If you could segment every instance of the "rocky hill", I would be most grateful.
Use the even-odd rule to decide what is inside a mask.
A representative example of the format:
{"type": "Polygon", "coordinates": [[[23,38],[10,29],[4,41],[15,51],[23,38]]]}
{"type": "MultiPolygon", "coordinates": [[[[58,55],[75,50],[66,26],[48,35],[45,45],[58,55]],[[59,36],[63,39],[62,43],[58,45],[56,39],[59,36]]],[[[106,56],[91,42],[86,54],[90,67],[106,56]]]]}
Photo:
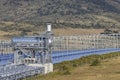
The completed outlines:
{"type": "Polygon", "coordinates": [[[120,18],[120,0],[0,0],[0,18],[1,24],[0,22],[0,27],[5,28],[2,26],[8,27],[8,25],[9,24],[3,24],[3,20],[5,22],[11,22],[15,23],[11,25],[11,23],[9,26],[13,28],[14,29],[13,27],[22,27],[18,25],[22,23],[23,23],[31,25],[34,27],[44,25],[44,23],[49,22],[50,22],[54,23],[54,27],[58,28],[59,27],[68,28],[66,27],[81,28],[112,28],[116,27],[120,28],[120,22],[119,24],[120,18]]]}

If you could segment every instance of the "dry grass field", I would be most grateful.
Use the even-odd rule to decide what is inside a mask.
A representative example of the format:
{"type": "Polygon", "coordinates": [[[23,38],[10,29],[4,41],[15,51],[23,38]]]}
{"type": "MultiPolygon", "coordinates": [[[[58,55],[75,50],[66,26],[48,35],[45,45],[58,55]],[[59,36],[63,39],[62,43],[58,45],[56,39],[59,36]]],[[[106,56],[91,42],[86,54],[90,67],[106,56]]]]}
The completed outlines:
{"type": "Polygon", "coordinates": [[[4,40],[12,38],[9,36],[14,35],[19,35],[21,33],[18,31],[13,31],[15,32],[11,31],[11,32],[0,31],[0,40],[4,40]]]}
{"type": "MultiPolygon", "coordinates": [[[[77,28],[79,29],[75,28],[77,29],[70,28],[64,29],[60,28],[62,29],[53,29],[53,34],[54,32],[55,36],[64,36],[62,35],[66,36],[73,35],[88,34],[98,34],[104,31],[104,29],[83,29],[77,28]]],[[[10,31],[12,32],[8,31],[10,32],[0,31],[0,41],[2,38],[2,40],[4,39],[8,39],[11,38],[6,35],[19,35],[20,33],[20,31],[10,31]]],[[[29,35],[33,35],[33,33],[41,33],[44,31],[41,32],[37,31],[33,31],[27,34],[29,35]]]]}
{"type": "Polygon", "coordinates": [[[54,34],[59,35],[74,35],[87,34],[98,34],[104,31],[104,29],[86,29],[74,28],[76,29],[70,28],[66,28],[68,29],[55,29],[53,30],[54,34]]]}
{"type": "Polygon", "coordinates": [[[116,57],[118,58],[115,58],[103,61],[101,63],[99,66],[94,66],[84,65],[76,68],[72,70],[72,74],[68,75],[53,75],[56,73],[51,73],[51,74],[39,77],[40,76],[36,76],[36,78],[34,77],[35,78],[25,79],[28,80],[120,80],[120,57],[116,57]]]}
{"type": "MultiPolygon", "coordinates": [[[[110,60],[106,62],[104,62],[99,66],[96,67],[95,65],[95,67],[91,66],[84,66],[76,68],[73,72],[72,75],[68,76],[65,76],[65,78],[61,76],[62,80],[120,80],[120,56],[119,58],[110,60]]],[[[51,79],[54,80],[60,80],[58,79],[51,79]]]]}

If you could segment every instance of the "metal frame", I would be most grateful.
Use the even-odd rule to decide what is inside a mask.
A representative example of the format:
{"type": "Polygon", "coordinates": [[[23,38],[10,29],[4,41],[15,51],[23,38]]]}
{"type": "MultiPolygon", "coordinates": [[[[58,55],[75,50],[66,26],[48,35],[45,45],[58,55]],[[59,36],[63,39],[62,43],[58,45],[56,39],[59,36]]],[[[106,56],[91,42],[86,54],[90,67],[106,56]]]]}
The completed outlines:
{"type": "MultiPolygon", "coordinates": [[[[18,42],[14,43],[14,41],[12,46],[11,46],[10,41],[6,42],[5,41],[1,43],[0,48],[4,49],[2,54],[8,53],[9,51],[12,52],[13,50],[10,48],[12,47],[14,47],[15,58],[14,59],[15,65],[13,66],[18,65],[24,64],[28,65],[32,63],[31,62],[25,63],[27,62],[23,62],[23,58],[24,60],[26,57],[22,56],[24,55],[18,55],[18,52],[21,51],[26,55],[30,57],[27,57],[28,60],[28,58],[34,59],[33,55],[29,56],[29,50],[32,55],[32,50],[35,50],[35,52],[38,52],[42,55],[40,56],[39,56],[37,60],[38,60],[37,64],[39,64],[43,65],[43,66],[38,68],[43,70],[39,72],[42,73],[44,73],[45,68],[44,65],[46,65],[46,63],[52,63],[52,58],[54,59],[54,63],[58,63],[67,60],[71,60],[79,58],[82,56],[84,56],[88,55],[87,53],[91,54],[101,52],[103,53],[106,52],[120,51],[120,34],[105,34],[93,35],[89,35],[71,36],[67,36],[53,37],[53,34],[50,32],[46,32],[45,34],[38,36],[30,36],[33,38],[45,38],[47,39],[42,42],[43,41],[33,42],[18,42]],[[28,46],[18,46],[21,44],[30,45],[28,46]],[[53,44],[50,43],[49,39],[53,40],[53,44]],[[32,47],[30,46],[35,44],[37,44],[37,46],[34,46],[32,47]],[[52,50],[57,52],[52,54],[52,50]],[[8,47],[6,47],[6,44],[8,44],[8,47]],[[11,49],[7,49],[9,48],[11,49]],[[41,60],[42,58],[42,62],[41,60]]],[[[21,77],[21,78],[32,75],[31,73],[35,71],[36,73],[33,74],[39,74],[36,71],[36,70],[31,69],[31,70],[23,72],[23,74],[22,72],[19,74],[15,73],[15,75],[11,75],[4,77],[0,77],[2,80],[13,79],[11,78],[17,79],[21,77]],[[23,75],[24,72],[25,75],[23,75]]],[[[3,70],[7,72],[5,72],[6,75],[8,71],[9,73],[9,70],[7,66],[0,68],[0,72],[1,71],[3,70]],[[7,70],[2,69],[4,67],[7,70]]],[[[47,67],[50,67],[48,64],[47,67]]],[[[27,66],[28,68],[30,67],[28,66],[27,66]]],[[[29,38],[28,35],[27,37],[29,38]]],[[[16,69],[18,68],[13,68],[16,69]]],[[[0,76],[2,75],[1,73],[0,76]]]]}

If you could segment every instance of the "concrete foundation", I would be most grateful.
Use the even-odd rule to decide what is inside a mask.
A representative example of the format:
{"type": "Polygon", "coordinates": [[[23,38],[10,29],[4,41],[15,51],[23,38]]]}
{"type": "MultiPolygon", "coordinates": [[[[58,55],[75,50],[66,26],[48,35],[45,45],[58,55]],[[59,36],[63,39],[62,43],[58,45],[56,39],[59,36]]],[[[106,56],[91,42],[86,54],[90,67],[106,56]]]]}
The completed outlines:
{"type": "Polygon", "coordinates": [[[44,67],[44,69],[43,74],[47,74],[48,73],[53,72],[53,64],[51,63],[47,63],[43,64],[30,64],[27,66],[38,67],[44,67]]]}

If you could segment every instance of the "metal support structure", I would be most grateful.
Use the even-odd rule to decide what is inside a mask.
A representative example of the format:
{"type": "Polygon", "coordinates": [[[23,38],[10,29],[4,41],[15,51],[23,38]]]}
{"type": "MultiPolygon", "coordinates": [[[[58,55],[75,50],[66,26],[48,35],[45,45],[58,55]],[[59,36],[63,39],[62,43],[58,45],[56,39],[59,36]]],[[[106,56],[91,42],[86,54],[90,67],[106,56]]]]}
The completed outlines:
{"type": "Polygon", "coordinates": [[[62,51],[77,50],[83,50],[96,49],[100,49],[115,48],[120,48],[120,34],[99,34],[97,35],[87,35],[73,36],[65,36],[55,37],[54,39],[53,46],[54,44],[53,48],[54,46],[54,51],[59,51],[57,50],[62,51]],[[66,43],[66,47],[64,47],[65,45],[66,43]]]}
{"type": "MultiPolygon", "coordinates": [[[[53,71],[53,65],[52,61],[55,63],[61,62],[67,60],[71,60],[79,58],[88,54],[92,54],[100,52],[107,52],[120,51],[120,50],[117,49],[120,49],[120,34],[107,34],[89,35],[71,36],[67,36],[53,37],[53,35],[50,28],[51,28],[49,23],[49,29],[43,34],[39,36],[32,36],[28,37],[28,36],[16,38],[13,39],[13,45],[9,44],[11,42],[2,41],[0,44],[1,55],[10,52],[10,54],[14,49],[14,64],[12,64],[13,69],[10,67],[6,66],[2,67],[0,65],[0,71],[1,71],[5,72],[2,74],[1,72],[0,77],[2,80],[6,80],[8,79],[12,80],[12,78],[17,79],[21,77],[24,77],[35,74],[38,74],[38,72],[36,72],[36,67],[40,69],[38,71],[43,73],[44,74],[48,73],[53,71]],[[12,72],[11,69],[13,70],[17,70],[19,68],[21,70],[16,73],[12,72]],[[26,70],[23,72],[21,72],[24,67],[25,67],[26,70]],[[57,53],[52,53],[52,49],[55,52],[57,53]],[[10,73],[14,73],[14,75],[10,75],[10,73]],[[12,47],[15,48],[12,50],[11,46],[12,47]],[[24,66],[23,67],[19,67],[22,66],[24,66]],[[52,46],[53,44],[53,48],[52,46]],[[52,60],[53,59],[55,60],[52,60]],[[40,71],[41,70],[43,71],[40,71]],[[26,75],[23,75],[24,74],[26,75]]],[[[4,60],[0,57],[0,58],[2,61],[4,60]]]]}
{"type": "MultiPolygon", "coordinates": [[[[11,64],[8,66],[6,65],[0,68],[0,72],[1,71],[4,72],[0,74],[0,80],[15,80],[29,76],[35,75],[38,74],[45,74],[51,72],[53,72],[52,54],[52,48],[53,34],[51,30],[51,24],[47,24],[47,29],[44,34],[37,36],[28,36],[20,37],[16,37],[12,39],[12,46],[11,46],[13,50],[14,56],[14,60],[13,64],[11,64]],[[14,72],[15,69],[18,73],[14,72]],[[18,71],[16,70],[19,69],[18,71]],[[2,70],[3,67],[3,71],[2,70]],[[13,73],[15,74],[12,74],[13,73]]],[[[4,47],[5,45],[4,51],[7,52],[7,47],[5,46],[8,46],[7,43],[1,43],[0,47],[4,47]],[[1,46],[2,45],[4,46],[1,46]]],[[[2,53],[3,55],[3,52],[2,53]]]]}

